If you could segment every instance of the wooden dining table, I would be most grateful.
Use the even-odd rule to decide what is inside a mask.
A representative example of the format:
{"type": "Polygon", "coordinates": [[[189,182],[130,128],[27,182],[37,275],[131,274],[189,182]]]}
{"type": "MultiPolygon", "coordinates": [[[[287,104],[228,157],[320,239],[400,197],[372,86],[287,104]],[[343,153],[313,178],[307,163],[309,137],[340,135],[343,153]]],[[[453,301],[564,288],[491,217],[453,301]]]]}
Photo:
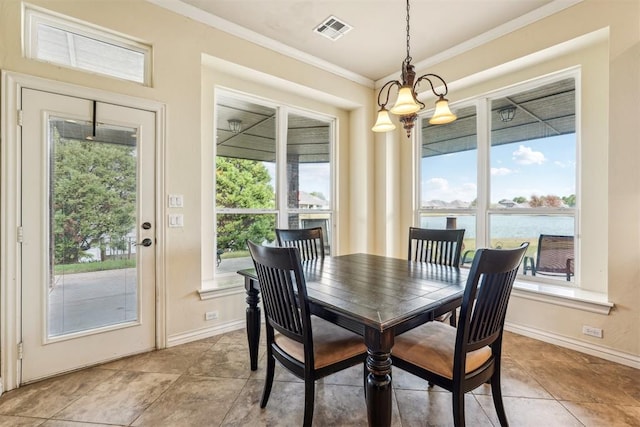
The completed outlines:
{"type": "MultiPolygon", "coordinates": [[[[391,422],[392,407],[391,390],[392,349],[395,336],[429,321],[460,306],[468,270],[464,269],[367,254],[346,255],[326,257],[302,263],[312,313],[363,336],[368,352],[366,363],[369,373],[366,385],[366,400],[369,426],[389,426],[391,422]]],[[[259,283],[254,269],[238,271],[245,279],[248,306],[246,316],[251,369],[256,371],[260,331],[259,283]]]]}

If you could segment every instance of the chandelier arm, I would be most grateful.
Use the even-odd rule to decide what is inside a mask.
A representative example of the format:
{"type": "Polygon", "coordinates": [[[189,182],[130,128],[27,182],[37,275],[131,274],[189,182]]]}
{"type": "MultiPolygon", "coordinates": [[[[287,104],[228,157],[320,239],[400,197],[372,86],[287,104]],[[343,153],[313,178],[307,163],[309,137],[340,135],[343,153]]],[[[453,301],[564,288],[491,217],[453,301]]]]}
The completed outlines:
{"type": "Polygon", "coordinates": [[[380,90],[378,96],[378,101],[377,99],[378,105],[381,108],[385,108],[389,101],[390,91],[393,86],[397,86],[400,87],[401,83],[397,80],[393,80],[385,83],[380,90]],[[380,99],[382,94],[385,89],[386,87],[387,89],[385,102],[381,104],[380,99]]]}
{"type": "Polygon", "coordinates": [[[442,96],[442,97],[446,96],[448,92],[448,88],[446,82],[439,76],[435,74],[429,73],[419,77],[416,81],[414,85],[414,93],[417,93],[416,89],[422,80],[426,80],[429,84],[432,91],[438,97],[442,96]],[[436,91],[433,83],[429,77],[433,77],[438,79],[444,87],[444,93],[439,93],[436,91]]]}

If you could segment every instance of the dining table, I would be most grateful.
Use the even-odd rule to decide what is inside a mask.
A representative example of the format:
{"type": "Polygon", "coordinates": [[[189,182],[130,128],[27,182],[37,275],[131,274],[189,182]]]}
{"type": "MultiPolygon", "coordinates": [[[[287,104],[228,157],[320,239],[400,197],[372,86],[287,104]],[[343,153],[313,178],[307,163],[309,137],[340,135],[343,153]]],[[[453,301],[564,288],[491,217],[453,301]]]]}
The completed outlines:
{"type": "MultiPolygon", "coordinates": [[[[358,253],[349,255],[331,256],[302,262],[302,268],[306,283],[311,313],[363,336],[367,351],[366,365],[369,372],[365,388],[368,422],[370,426],[387,426],[391,425],[392,405],[392,350],[395,336],[427,322],[461,305],[468,269],[427,263],[371,254],[358,253]]],[[[251,370],[257,370],[261,317],[259,305],[259,282],[254,268],[237,271],[244,279],[247,297],[246,322],[251,370]]]]}

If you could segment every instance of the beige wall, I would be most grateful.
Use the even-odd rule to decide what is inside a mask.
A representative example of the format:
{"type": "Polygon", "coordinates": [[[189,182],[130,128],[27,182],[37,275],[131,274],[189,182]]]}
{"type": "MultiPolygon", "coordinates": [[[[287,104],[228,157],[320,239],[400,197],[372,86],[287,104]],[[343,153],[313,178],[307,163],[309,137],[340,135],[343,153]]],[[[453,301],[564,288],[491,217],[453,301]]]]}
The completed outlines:
{"type": "MultiPolygon", "coordinates": [[[[141,0],[128,0],[126,13],[116,6],[121,1],[59,1],[33,0],[33,4],[147,41],[154,46],[154,85],[150,88],[23,59],[20,48],[20,3],[15,0],[0,0],[0,68],[8,70],[159,101],[167,105],[165,185],[166,193],[185,195],[184,229],[167,229],[164,247],[166,253],[167,333],[171,343],[213,332],[216,327],[244,318],[244,297],[240,295],[201,301],[197,291],[208,272],[203,266],[203,235],[211,232],[206,227],[210,193],[202,183],[207,181],[210,131],[211,86],[219,84],[338,116],[341,124],[338,151],[339,249],[341,253],[365,251],[403,256],[405,244],[399,239],[413,220],[413,152],[410,144],[401,133],[374,137],[370,131],[375,112],[375,91],[195,22],[141,0]],[[230,77],[222,63],[236,64],[259,73],[253,78],[230,77]],[[221,321],[204,323],[204,312],[219,309],[221,321]],[[296,84],[283,93],[278,83],[287,80],[296,84]],[[320,101],[315,94],[326,94],[320,101]]],[[[582,258],[602,267],[583,279],[596,289],[605,281],[610,300],[617,304],[609,317],[553,305],[513,298],[509,320],[525,327],[638,357],[640,353],[640,182],[638,178],[640,103],[639,71],[640,14],[638,1],[587,1],[432,67],[429,71],[443,76],[451,83],[450,100],[455,101],[510,82],[516,82],[583,62],[579,50],[538,60],[534,65],[505,74],[491,74],[470,86],[465,84],[467,78],[544,50],[601,29],[609,29],[608,45],[599,44],[582,53],[608,59],[584,64],[582,137],[585,148],[581,182],[589,232],[583,228],[582,258]],[[591,340],[580,333],[582,323],[604,328],[605,338],[591,340]]]]}

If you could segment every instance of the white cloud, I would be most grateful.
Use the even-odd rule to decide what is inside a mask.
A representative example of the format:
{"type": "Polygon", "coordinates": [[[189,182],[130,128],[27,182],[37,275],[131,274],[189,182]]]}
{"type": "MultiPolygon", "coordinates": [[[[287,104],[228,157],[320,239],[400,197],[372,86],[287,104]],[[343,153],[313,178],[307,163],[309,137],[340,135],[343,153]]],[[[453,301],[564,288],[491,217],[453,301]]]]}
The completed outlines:
{"type": "Polygon", "coordinates": [[[449,189],[449,183],[447,179],[443,178],[431,178],[433,179],[429,179],[426,183],[426,188],[430,190],[439,191],[445,191],[449,189]]]}
{"type": "Polygon", "coordinates": [[[491,172],[490,170],[492,176],[502,176],[511,174],[513,172],[512,170],[508,168],[501,167],[499,168],[491,168],[491,172]]]}
{"type": "Polygon", "coordinates": [[[529,147],[525,147],[524,145],[520,145],[518,149],[513,152],[513,159],[516,163],[526,165],[537,164],[541,164],[546,161],[546,159],[543,153],[539,151],[534,151],[529,147]]]}
{"type": "Polygon", "coordinates": [[[477,187],[475,183],[465,183],[453,185],[445,178],[433,178],[423,182],[422,196],[423,200],[444,200],[450,202],[458,200],[470,202],[477,197],[477,187]]]}

